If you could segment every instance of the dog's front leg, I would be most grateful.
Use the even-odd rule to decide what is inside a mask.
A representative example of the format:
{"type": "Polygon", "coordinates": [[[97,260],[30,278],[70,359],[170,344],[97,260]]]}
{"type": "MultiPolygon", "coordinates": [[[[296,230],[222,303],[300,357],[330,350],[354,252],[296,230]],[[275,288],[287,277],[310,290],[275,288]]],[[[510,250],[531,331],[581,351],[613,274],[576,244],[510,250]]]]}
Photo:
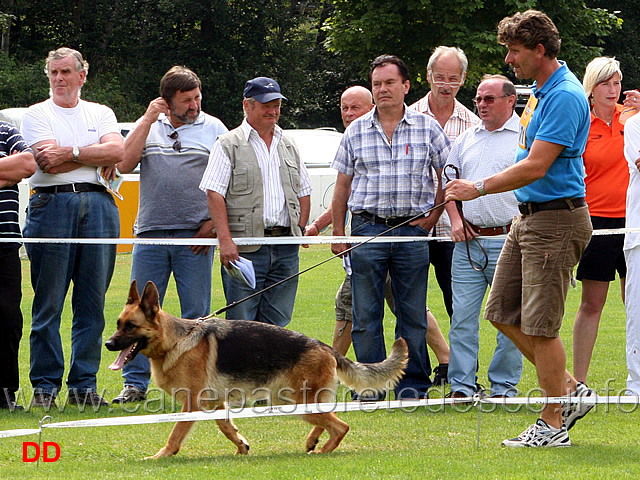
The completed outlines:
{"type": "Polygon", "coordinates": [[[238,429],[235,425],[231,419],[227,420],[215,420],[223,434],[237,446],[236,455],[244,455],[248,454],[249,450],[249,445],[247,441],[242,435],[238,433],[238,429]]]}
{"type": "Polygon", "coordinates": [[[178,422],[173,428],[165,446],[157,452],[154,456],[144,458],[147,459],[154,459],[172,456],[178,453],[183,441],[191,429],[195,422],[191,421],[185,421],[183,422],[178,422]]]}

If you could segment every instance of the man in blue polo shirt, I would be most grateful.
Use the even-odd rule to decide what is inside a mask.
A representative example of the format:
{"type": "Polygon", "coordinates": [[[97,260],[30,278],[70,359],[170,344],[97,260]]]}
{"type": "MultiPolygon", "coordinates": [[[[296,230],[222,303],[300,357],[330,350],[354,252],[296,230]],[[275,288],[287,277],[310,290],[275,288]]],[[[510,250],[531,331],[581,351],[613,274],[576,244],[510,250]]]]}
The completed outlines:
{"type": "MultiPolygon", "coordinates": [[[[551,398],[568,394],[588,396],[595,394],[583,384],[579,384],[566,370],[566,356],[559,332],[564,311],[564,304],[573,269],[590,239],[592,227],[586,203],[582,154],[586,144],[590,122],[589,105],[581,84],[564,63],[556,59],[560,44],[559,32],[549,17],[539,11],[529,10],[503,19],[498,26],[498,41],[509,49],[505,61],[514,68],[516,77],[523,79],[534,78],[534,93],[521,117],[520,135],[515,164],[496,174],[476,181],[456,180],[447,185],[446,200],[470,200],[486,194],[515,190],[521,215],[516,217],[499,258],[492,289],[486,306],[485,317],[512,341],[535,367],[541,390],[551,398]]],[[[517,437],[502,442],[507,447],[571,446],[568,431],[593,406],[579,403],[550,403],[545,406],[538,420],[517,437]]]]}
{"type": "MultiPolygon", "coordinates": [[[[213,238],[213,225],[209,215],[206,195],[197,187],[206,168],[210,151],[218,135],[228,131],[220,120],[201,111],[201,83],[197,75],[186,67],[174,66],[163,77],[160,84],[161,96],[151,101],[145,114],[136,123],[125,142],[125,159],[117,165],[121,172],[128,173],[140,163],[140,191],[139,208],[134,230],[138,238],[213,238]]],[[[210,313],[213,249],[207,246],[155,245],[136,244],[133,249],[131,279],[136,281],[141,290],[150,279],[158,288],[162,303],[172,271],[176,284],[183,318],[198,318],[210,313]]],[[[120,403],[144,400],[150,377],[149,360],[143,355],[138,355],[123,367],[124,389],[112,402],[120,403]]]]}

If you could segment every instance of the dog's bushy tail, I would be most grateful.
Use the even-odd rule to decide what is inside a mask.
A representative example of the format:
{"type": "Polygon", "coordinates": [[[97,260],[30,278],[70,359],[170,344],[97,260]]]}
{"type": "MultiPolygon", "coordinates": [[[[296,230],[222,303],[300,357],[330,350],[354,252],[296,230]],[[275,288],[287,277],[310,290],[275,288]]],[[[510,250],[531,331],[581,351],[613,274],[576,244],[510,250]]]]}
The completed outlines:
{"type": "Polygon", "coordinates": [[[406,341],[402,338],[398,338],[394,343],[390,355],[383,362],[368,364],[364,363],[354,362],[336,352],[337,368],[337,375],[342,382],[352,387],[359,393],[365,389],[369,390],[381,391],[389,387],[393,388],[402,376],[407,365],[408,361],[408,349],[406,341]]]}

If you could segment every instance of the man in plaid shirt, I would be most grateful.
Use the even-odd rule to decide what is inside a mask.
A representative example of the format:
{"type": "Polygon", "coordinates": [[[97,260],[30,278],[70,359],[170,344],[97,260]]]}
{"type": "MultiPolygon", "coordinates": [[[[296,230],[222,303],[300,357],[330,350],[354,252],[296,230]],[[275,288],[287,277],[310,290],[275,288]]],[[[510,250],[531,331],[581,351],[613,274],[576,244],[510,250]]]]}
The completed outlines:
{"type": "MultiPolygon", "coordinates": [[[[405,63],[396,56],[382,55],[373,61],[369,75],[376,106],[372,111],[354,121],[345,133],[332,166],[339,171],[332,203],[334,234],[343,235],[347,208],[352,212],[351,232],[352,236],[374,236],[442,203],[442,190],[434,181],[434,173],[440,175],[450,149],[447,135],[433,118],[407,108],[404,99],[410,88],[409,73],[405,63]]],[[[381,362],[386,356],[382,324],[384,303],[384,287],[386,275],[390,273],[397,322],[396,335],[405,338],[409,347],[409,363],[404,376],[396,387],[396,398],[424,398],[431,383],[429,376],[431,372],[425,341],[427,324],[425,311],[429,255],[428,242],[406,243],[369,243],[351,251],[353,306],[352,340],[358,362],[381,362]]],[[[441,206],[427,215],[389,232],[384,236],[427,236],[443,210],[441,206]]],[[[332,249],[337,255],[347,249],[348,244],[333,244],[332,249]]],[[[383,399],[384,392],[374,396],[383,399]]]]}

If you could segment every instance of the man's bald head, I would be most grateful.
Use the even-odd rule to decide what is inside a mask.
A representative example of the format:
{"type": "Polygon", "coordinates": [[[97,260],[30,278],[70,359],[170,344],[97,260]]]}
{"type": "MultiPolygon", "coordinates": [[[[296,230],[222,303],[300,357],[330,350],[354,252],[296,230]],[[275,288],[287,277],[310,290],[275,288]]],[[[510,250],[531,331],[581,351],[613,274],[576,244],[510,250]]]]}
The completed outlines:
{"type": "Polygon", "coordinates": [[[373,108],[373,98],[371,93],[367,88],[360,86],[352,86],[345,90],[341,96],[340,107],[341,105],[341,113],[343,124],[345,128],[356,119],[368,112],[373,108]]]}

